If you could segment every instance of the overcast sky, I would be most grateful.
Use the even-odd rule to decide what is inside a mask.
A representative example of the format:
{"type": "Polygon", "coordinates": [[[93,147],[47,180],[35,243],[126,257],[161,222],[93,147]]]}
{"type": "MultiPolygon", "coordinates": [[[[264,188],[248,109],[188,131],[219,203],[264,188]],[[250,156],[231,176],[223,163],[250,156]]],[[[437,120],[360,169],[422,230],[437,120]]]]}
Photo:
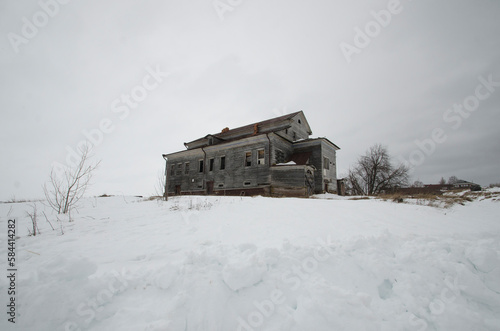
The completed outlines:
{"type": "Polygon", "coordinates": [[[161,154],[184,150],[184,143],[226,127],[233,128],[303,109],[315,136],[325,136],[341,148],[337,155],[338,173],[343,176],[359,156],[375,143],[385,144],[396,162],[408,161],[413,167],[413,180],[435,183],[452,175],[486,185],[500,180],[500,0],[445,0],[360,1],[222,0],[130,1],[60,0],[22,1],[0,0],[0,46],[1,172],[0,200],[42,198],[42,186],[55,162],[65,164],[69,154],[92,132],[96,160],[102,160],[88,195],[111,194],[151,195],[164,162],[161,154]]]}

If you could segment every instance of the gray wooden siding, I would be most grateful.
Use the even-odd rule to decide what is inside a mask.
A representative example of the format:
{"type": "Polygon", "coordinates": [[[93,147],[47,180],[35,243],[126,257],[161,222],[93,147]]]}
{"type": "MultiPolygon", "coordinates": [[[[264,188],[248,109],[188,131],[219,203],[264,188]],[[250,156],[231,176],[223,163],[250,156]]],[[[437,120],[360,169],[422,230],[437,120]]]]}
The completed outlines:
{"type": "Polygon", "coordinates": [[[308,174],[308,183],[314,175],[314,193],[321,193],[325,190],[332,192],[336,192],[336,151],[337,147],[328,142],[326,138],[308,139],[311,130],[304,115],[300,112],[292,118],[288,118],[277,123],[268,123],[262,127],[258,131],[271,130],[267,125],[275,127],[277,131],[264,134],[260,133],[250,136],[255,130],[254,126],[235,131],[233,135],[243,134],[247,137],[231,141],[220,140],[210,135],[190,143],[187,150],[167,155],[168,193],[172,194],[176,193],[189,194],[219,193],[223,190],[238,193],[241,189],[256,195],[262,192],[267,192],[286,195],[287,190],[292,195],[308,195],[311,191],[311,186],[306,184],[304,169],[313,170],[312,174],[308,174]],[[293,153],[310,152],[309,164],[313,166],[315,170],[309,167],[299,166],[295,167],[273,167],[278,163],[288,162],[293,153]],[[258,164],[258,150],[264,150],[264,164],[258,164]],[[251,166],[245,166],[246,155],[248,151],[251,155],[251,166]],[[225,157],[225,169],[221,169],[221,157],[225,157]],[[328,158],[328,169],[324,169],[324,157],[328,158]],[[206,145],[209,138],[213,138],[213,145],[206,145]],[[201,173],[199,169],[199,161],[203,161],[203,167],[201,173]],[[214,166],[210,169],[211,160],[214,166]],[[185,170],[188,162],[190,167],[185,170]]]}
{"type": "Polygon", "coordinates": [[[281,162],[282,163],[288,161],[293,152],[293,147],[291,143],[280,136],[273,133],[268,135],[271,141],[271,166],[281,162]]]}
{"type": "Polygon", "coordinates": [[[174,193],[177,185],[181,185],[181,192],[187,192],[206,190],[207,181],[214,181],[214,189],[231,188],[249,188],[264,185],[269,185],[270,181],[269,172],[269,142],[266,135],[260,135],[224,144],[209,146],[202,148],[167,155],[168,159],[167,165],[168,181],[168,189],[169,193],[174,193]],[[171,168],[172,164],[176,165],[175,171],[178,164],[183,164],[183,170],[186,162],[190,164],[188,176],[183,172],[179,174],[176,170],[172,175],[171,168]],[[260,149],[264,150],[264,164],[257,164],[258,152],[260,149]],[[245,152],[251,152],[251,166],[245,166],[245,152]],[[225,156],[225,169],[220,170],[221,156],[225,156]],[[199,160],[204,160],[204,171],[199,173],[199,160]],[[214,158],[214,166],[211,172],[209,168],[211,158],[214,158]]]}

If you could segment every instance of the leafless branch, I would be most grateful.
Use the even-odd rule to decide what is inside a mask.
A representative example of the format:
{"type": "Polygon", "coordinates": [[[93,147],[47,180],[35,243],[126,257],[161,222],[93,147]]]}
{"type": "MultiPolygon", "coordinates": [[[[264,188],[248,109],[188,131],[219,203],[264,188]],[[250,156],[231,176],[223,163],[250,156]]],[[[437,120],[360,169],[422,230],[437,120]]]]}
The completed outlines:
{"type": "Polygon", "coordinates": [[[65,168],[62,174],[58,174],[52,169],[48,182],[43,185],[44,192],[48,205],[59,214],[65,214],[70,213],[71,209],[75,208],[78,202],[84,195],[92,177],[93,171],[97,168],[100,163],[100,161],[94,164],[89,164],[90,152],[90,147],[87,145],[80,150],[81,155],[78,163],[74,168],[65,168]]]}
{"type": "Polygon", "coordinates": [[[390,157],[386,147],[376,144],[369,149],[364,156],[360,157],[354,167],[350,169],[348,177],[348,185],[352,192],[350,193],[357,195],[372,195],[380,193],[396,187],[407,186],[409,178],[409,168],[403,165],[395,167],[391,164],[390,157]]]}

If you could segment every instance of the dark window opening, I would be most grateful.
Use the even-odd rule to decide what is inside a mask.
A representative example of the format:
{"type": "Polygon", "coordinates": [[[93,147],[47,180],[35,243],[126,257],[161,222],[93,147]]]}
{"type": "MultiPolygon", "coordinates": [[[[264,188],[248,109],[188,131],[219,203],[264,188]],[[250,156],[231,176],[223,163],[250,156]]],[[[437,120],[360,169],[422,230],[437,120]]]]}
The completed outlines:
{"type": "Polygon", "coordinates": [[[220,169],[223,170],[225,169],[225,156],[222,156],[220,160],[220,169]]]}
{"type": "Polygon", "coordinates": [[[205,161],[201,160],[199,162],[199,171],[200,173],[203,172],[204,168],[204,162],[205,161]]]}
{"type": "Polygon", "coordinates": [[[212,159],[209,159],[209,171],[213,171],[214,167],[214,158],[210,158],[212,159]]]}
{"type": "Polygon", "coordinates": [[[251,182],[250,181],[246,181],[242,184],[245,186],[247,186],[251,185],[251,182]]]}
{"type": "Polygon", "coordinates": [[[257,164],[262,165],[260,164],[265,164],[265,150],[263,149],[259,150],[258,151],[258,160],[257,164]]]}
{"type": "Polygon", "coordinates": [[[245,166],[247,167],[251,166],[252,153],[250,152],[246,152],[245,155],[245,166]]]}
{"type": "Polygon", "coordinates": [[[285,156],[283,152],[284,151],[282,151],[278,149],[275,152],[275,156],[276,162],[277,164],[282,163],[286,162],[285,161],[285,156]]]}

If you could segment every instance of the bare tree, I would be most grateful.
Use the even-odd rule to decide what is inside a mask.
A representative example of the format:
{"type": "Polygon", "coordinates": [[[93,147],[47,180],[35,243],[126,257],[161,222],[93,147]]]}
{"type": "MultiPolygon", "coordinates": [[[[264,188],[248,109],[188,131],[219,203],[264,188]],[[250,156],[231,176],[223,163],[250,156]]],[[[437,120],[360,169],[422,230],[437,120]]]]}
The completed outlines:
{"type": "Polygon", "coordinates": [[[445,185],[446,184],[446,180],[444,178],[443,176],[439,182],[440,185],[445,185]]]}
{"type": "Polygon", "coordinates": [[[452,185],[457,183],[458,182],[458,178],[455,176],[451,176],[450,178],[449,176],[448,183],[448,184],[452,185]]]}
{"type": "Polygon", "coordinates": [[[424,187],[424,183],[422,181],[418,180],[417,180],[413,183],[412,187],[420,188],[424,187]]]}
{"type": "Polygon", "coordinates": [[[48,183],[43,184],[43,188],[46,200],[50,207],[59,214],[67,214],[75,207],[79,200],[83,197],[91,179],[93,172],[98,166],[100,161],[94,164],[89,164],[90,152],[90,147],[87,145],[79,151],[81,151],[80,161],[75,165],[77,166],[65,168],[61,174],[52,169],[48,183]]]}
{"type": "Polygon", "coordinates": [[[157,179],[155,187],[155,196],[160,197],[164,197],[165,185],[166,179],[164,170],[159,170],[157,175],[157,179]]]}
{"type": "Polygon", "coordinates": [[[387,148],[377,143],[369,149],[364,156],[360,157],[354,167],[349,170],[349,174],[347,178],[348,182],[353,194],[358,195],[374,195],[393,188],[398,187],[407,186],[409,178],[409,168],[403,164],[396,166],[392,165],[387,148]]]}

